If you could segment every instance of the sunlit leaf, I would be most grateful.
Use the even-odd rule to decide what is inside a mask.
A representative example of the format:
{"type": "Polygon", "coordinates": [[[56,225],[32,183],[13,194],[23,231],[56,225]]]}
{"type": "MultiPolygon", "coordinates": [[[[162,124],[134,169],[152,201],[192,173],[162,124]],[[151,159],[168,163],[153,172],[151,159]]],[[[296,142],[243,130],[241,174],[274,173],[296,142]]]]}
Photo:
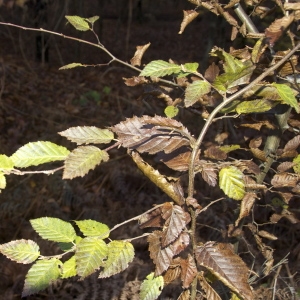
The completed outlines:
{"type": "Polygon", "coordinates": [[[210,92],[211,88],[211,86],[208,82],[201,80],[196,80],[186,88],[184,102],[186,107],[192,106],[194,103],[201,99],[201,97],[210,92]]]}
{"type": "Polygon", "coordinates": [[[228,153],[235,150],[240,149],[240,145],[223,145],[225,146],[220,146],[220,150],[226,153],[228,153]]]}
{"type": "Polygon", "coordinates": [[[161,60],[154,60],[156,61],[152,61],[148,64],[145,67],[140,74],[140,76],[144,76],[161,77],[173,74],[179,73],[181,70],[181,66],[179,65],[174,64],[161,60]]]}
{"type": "Polygon", "coordinates": [[[86,18],[85,19],[86,21],[92,24],[94,24],[99,18],[99,16],[92,16],[94,17],[86,18]]]}
{"type": "Polygon", "coordinates": [[[12,159],[9,157],[5,155],[0,155],[0,170],[10,170],[14,167],[14,163],[12,159]]]}
{"type": "Polygon", "coordinates": [[[107,244],[101,239],[94,237],[88,237],[82,239],[77,245],[77,249],[75,255],[76,262],[77,274],[83,278],[95,272],[99,267],[104,265],[104,260],[107,258],[108,250],[107,244]]]}
{"type": "Polygon", "coordinates": [[[154,273],[150,273],[142,283],[141,285],[140,292],[140,299],[143,300],[154,300],[158,298],[158,297],[161,293],[164,285],[163,277],[161,276],[154,277],[154,273]]]}
{"type": "Polygon", "coordinates": [[[65,65],[59,68],[59,70],[63,70],[70,69],[78,67],[85,67],[83,64],[79,63],[72,63],[65,65]]]}
{"type": "Polygon", "coordinates": [[[16,263],[28,264],[33,262],[39,257],[40,253],[38,244],[31,240],[27,240],[21,239],[23,240],[18,240],[12,241],[8,243],[0,245],[0,252],[4,255],[11,260],[18,262],[16,263]]]}
{"type": "Polygon", "coordinates": [[[26,276],[23,290],[22,297],[25,297],[38,292],[48,287],[49,284],[59,278],[61,270],[60,267],[63,263],[61,261],[55,258],[48,259],[38,260],[29,270],[26,276]]]}
{"type": "Polygon", "coordinates": [[[83,220],[81,221],[75,221],[76,225],[78,226],[80,230],[85,236],[88,236],[93,237],[91,236],[97,237],[103,239],[107,238],[109,235],[109,227],[105,224],[98,222],[94,220],[83,220]]]}
{"type": "Polygon", "coordinates": [[[244,101],[237,105],[236,110],[237,113],[240,114],[258,113],[265,112],[269,110],[277,105],[277,103],[273,101],[269,101],[264,99],[256,99],[258,100],[244,101]]]}
{"type": "Polygon", "coordinates": [[[4,173],[0,172],[0,193],[2,188],[3,190],[6,186],[6,179],[4,173]]]}
{"type": "Polygon", "coordinates": [[[93,146],[80,146],[72,151],[65,161],[65,167],[63,175],[63,179],[73,179],[73,178],[86,175],[90,170],[95,168],[99,164],[102,162],[106,162],[109,158],[108,154],[105,150],[101,150],[97,147],[93,146]]]}
{"type": "Polygon", "coordinates": [[[83,18],[78,16],[65,16],[66,18],[70,23],[70,24],[74,26],[76,30],[82,31],[86,31],[90,29],[89,23],[83,18]]]}
{"type": "Polygon", "coordinates": [[[197,72],[198,66],[199,68],[199,64],[197,63],[185,63],[183,66],[184,72],[187,72],[192,73],[197,72]]]}
{"type": "Polygon", "coordinates": [[[177,116],[177,115],[179,111],[179,109],[175,106],[169,105],[171,106],[167,106],[164,111],[165,115],[169,118],[173,118],[173,117],[177,116]]]}
{"type": "Polygon", "coordinates": [[[104,266],[104,270],[100,272],[99,277],[100,278],[110,277],[111,276],[121,272],[127,268],[129,263],[133,261],[134,255],[134,249],[131,243],[126,241],[118,241],[114,240],[116,241],[111,241],[108,245],[108,250],[107,254],[108,256],[104,266]]]}
{"type": "Polygon", "coordinates": [[[298,156],[293,159],[293,163],[295,164],[293,167],[293,168],[295,172],[295,173],[300,174],[300,153],[298,156]]]}
{"type": "Polygon", "coordinates": [[[233,166],[229,166],[231,167],[226,167],[222,168],[219,174],[219,185],[220,187],[224,192],[227,196],[235,200],[242,200],[245,194],[245,185],[243,179],[243,173],[237,168],[233,166]]]}
{"type": "Polygon", "coordinates": [[[76,261],[75,256],[72,256],[72,257],[63,263],[62,269],[62,273],[61,278],[69,278],[77,275],[76,268],[76,261]]]}
{"type": "Polygon", "coordinates": [[[43,141],[39,141],[37,142],[29,143],[23,146],[16,151],[11,157],[12,160],[15,166],[21,168],[31,166],[36,166],[44,163],[62,160],[65,160],[69,153],[69,150],[64,147],[55,144],[51,142],[43,141]]]}
{"type": "Polygon", "coordinates": [[[94,126],[80,126],[76,127],[72,127],[64,131],[58,133],[60,134],[60,135],[65,137],[69,140],[78,144],[79,145],[84,144],[88,144],[92,143],[97,144],[103,144],[110,143],[114,137],[114,135],[110,130],[106,129],[101,129],[94,126]]]}
{"type": "Polygon", "coordinates": [[[298,114],[300,111],[299,105],[297,100],[293,91],[289,86],[285,84],[281,84],[273,83],[272,85],[276,88],[283,102],[289,105],[295,109],[298,114]]]}
{"type": "Polygon", "coordinates": [[[62,242],[66,243],[74,241],[76,237],[76,233],[74,229],[70,223],[64,221],[57,218],[47,217],[41,217],[43,218],[39,218],[30,220],[30,222],[35,231],[44,239],[45,239],[56,242],[62,242]]]}
{"type": "Polygon", "coordinates": [[[201,246],[197,246],[195,253],[196,258],[198,263],[202,266],[206,268],[210,271],[220,280],[228,287],[233,291],[240,295],[246,300],[252,300],[253,296],[251,288],[248,282],[248,275],[249,269],[240,257],[236,254],[233,251],[230,244],[212,242],[208,242],[201,246]]]}

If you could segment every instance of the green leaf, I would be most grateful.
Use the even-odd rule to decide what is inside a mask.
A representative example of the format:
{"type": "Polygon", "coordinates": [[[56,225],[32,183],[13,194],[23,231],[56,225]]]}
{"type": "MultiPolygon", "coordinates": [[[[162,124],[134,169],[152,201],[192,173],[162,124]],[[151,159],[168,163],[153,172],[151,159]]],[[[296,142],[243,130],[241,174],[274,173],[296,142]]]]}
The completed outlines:
{"type": "Polygon", "coordinates": [[[65,16],[67,20],[68,20],[70,24],[74,26],[76,30],[82,31],[86,31],[90,29],[90,27],[88,23],[85,19],[78,16],[65,16]]]}
{"type": "Polygon", "coordinates": [[[296,98],[295,99],[295,95],[293,91],[289,86],[285,84],[281,84],[273,83],[272,85],[276,88],[283,102],[289,105],[295,109],[298,114],[300,111],[299,105],[296,98]]]}
{"type": "Polygon", "coordinates": [[[145,67],[140,74],[140,76],[145,76],[162,77],[168,75],[179,73],[181,70],[181,66],[174,64],[161,60],[155,60],[146,65],[145,67]]]}
{"type": "Polygon", "coordinates": [[[300,174],[300,153],[298,156],[293,159],[293,163],[295,164],[293,167],[295,173],[300,174]]]}
{"type": "Polygon", "coordinates": [[[35,231],[44,239],[45,239],[56,242],[61,242],[65,243],[72,242],[74,241],[76,237],[76,233],[74,229],[70,223],[64,221],[57,218],[47,217],[44,217],[36,219],[30,220],[30,222],[35,231]]]}
{"type": "Polygon", "coordinates": [[[5,155],[0,155],[0,170],[10,170],[14,167],[14,163],[11,158],[5,155]]]}
{"type": "Polygon", "coordinates": [[[221,146],[219,149],[224,152],[227,153],[229,153],[230,152],[241,148],[240,145],[223,145],[225,146],[221,146]]]}
{"type": "Polygon", "coordinates": [[[274,107],[278,104],[278,102],[270,101],[263,99],[256,99],[258,100],[244,101],[237,105],[236,110],[237,113],[240,114],[259,113],[268,111],[274,107]]]}
{"type": "Polygon", "coordinates": [[[109,235],[109,227],[105,224],[92,220],[84,220],[82,221],[75,221],[76,224],[79,228],[82,233],[86,236],[93,237],[97,237],[101,239],[104,239],[108,237],[109,235]]]}
{"type": "Polygon", "coordinates": [[[99,278],[102,278],[109,277],[116,274],[121,272],[127,268],[129,263],[133,261],[134,255],[134,249],[131,243],[130,242],[122,241],[111,241],[108,245],[108,257],[106,262],[104,266],[104,270],[99,274],[99,278]]]}
{"type": "Polygon", "coordinates": [[[59,70],[72,69],[72,68],[81,67],[85,67],[83,64],[79,63],[72,63],[65,65],[59,68],[59,70]]]}
{"type": "Polygon", "coordinates": [[[4,173],[0,172],[0,193],[2,188],[3,190],[6,186],[6,179],[4,175],[4,173]]]}
{"type": "Polygon", "coordinates": [[[22,298],[38,292],[48,287],[49,284],[54,281],[60,277],[60,267],[63,263],[61,261],[55,258],[40,260],[35,263],[29,270],[27,274],[25,279],[24,288],[22,294],[22,298]]]}
{"type": "Polygon", "coordinates": [[[201,97],[210,92],[211,88],[211,85],[207,82],[202,80],[198,80],[196,81],[195,81],[186,88],[185,95],[185,100],[184,98],[185,106],[187,107],[191,106],[200,99],[201,99],[201,97]]]}
{"type": "Polygon", "coordinates": [[[150,273],[142,283],[141,286],[140,292],[140,296],[141,300],[154,300],[158,298],[158,297],[161,293],[164,285],[164,281],[162,276],[154,277],[154,273],[150,273]]]}
{"type": "Polygon", "coordinates": [[[92,24],[94,24],[99,18],[99,16],[92,16],[94,17],[86,18],[85,19],[86,21],[92,24]]]}
{"type": "Polygon", "coordinates": [[[69,260],[65,261],[62,267],[62,273],[61,278],[67,278],[72,277],[77,275],[76,268],[76,261],[75,256],[72,256],[69,260]]]}
{"type": "Polygon", "coordinates": [[[199,66],[199,64],[197,63],[186,63],[183,65],[184,71],[185,72],[193,73],[198,71],[197,70],[199,66]]]}
{"type": "Polygon", "coordinates": [[[167,106],[164,111],[165,115],[169,118],[173,118],[173,117],[177,116],[177,115],[179,111],[179,109],[175,106],[169,105],[171,106],[167,106]]]}
{"type": "Polygon", "coordinates": [[[239,100],[235,100],[233,101],[227,105],[222,109],[221,109],[220,113],[225,114],[226,114],[230,113],[235,112],[236,108],[239,103],[241,103],[241,101],[239,100]]]}
{"type": "Polygon", "coordinates": [[[18,240],[12,241],[8,243],[0,245],[0,252],[8,258],[18,263],[27,264],[34,262],[39,256],[40,254],[39,247],[34,241],[30,240],[20,239],[22,240],[18,240]]]}
{"type": "Polygon", "coordinates": [[[217,56],[221,59],[225,60],[224,67],[224,71],[227,73],[234,73],[239,71],[244,68],[244,63],[223,50],[218,48],[216,48],[211,51],[211,56],[217,56]]]}
{"type": "Polygon", "coordinates": [[[78,243],[77,248],[75,255],[76,262],[77,266],[77,274],[83,278],[91,274],[101,266],[105,263],[103,262],[106,258],[108,253],[108,248],[106,243],[101,239],[93,237],[84,238],[78,243]]]}
{"type": "Polygon", "coordinates": [[[90,170],[95,168],[99,164],[103,161],[107,161],[109,158],[107,151],[101,150],[97,147],[93,146],[80,146],[72,151],[65,161],[65,167],[63,175],[63,179],[72,179],[79,176],[83,176],[87,174],[90,170]]]}
{"type": "Polygon", "coordinates": [[[16,151],[11,157],[12,160],[15,166],[21,168],[31,166],[36,166],[44,163],[62,160],[65,160],[69,154],[69,150],[64,147],[55,144],[51,142],[43,141],[39,141],[37,142],[29,143],[23,146],[16,151]]]}
{"type": "Polygon", "coordinates": [[[58,133],[60,134],[60,135],[65,137],[69,140],[78,144],[78,145],[85,144],[95,143],[96,144],[104,144],[109,143],[113,140],[114,136],[113,132],[107,129],[101,129],[94,126],[79,126],[77,127],[72,127],[64,131],[58,133]]]}
{"type": "Polygon", "coordinates": [[[220,187],[228,197],[233,199],[236,200],[242,200],[245,194],[245,184],[243,180],[243,173],[237,168],[233,166],[231,166],[229,167],[222,168],[219,174],[219,185],[220,187]]]}

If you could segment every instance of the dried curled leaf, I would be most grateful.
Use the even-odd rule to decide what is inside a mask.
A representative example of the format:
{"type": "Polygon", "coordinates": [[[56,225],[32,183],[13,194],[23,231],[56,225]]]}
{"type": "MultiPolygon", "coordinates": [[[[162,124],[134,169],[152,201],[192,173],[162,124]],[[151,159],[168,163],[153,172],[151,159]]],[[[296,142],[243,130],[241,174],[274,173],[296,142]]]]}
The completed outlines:
{"type": "Polygon", "coordinates": [[[199,282],[206,295],[206,299],[215,300],[221,300],[220,296],[218,294],[209,284],[205,278],[203,274],[203,272],[201,272],[201,273],[198,277],[199,282]]]}
{"type": "Polygon", "coordinates": [[[183,198],[178,189],[177,187],[176,189],[176,184],[172,182],[168,182],[165,176],[161,175],[160,173],[147,163],[143,160],[139,154],[135,152],[131,153],[132,158],[137,165],[138,167],[144,174],[146,176],[158,187],[177,203],[177,204],[182,205],[184,202],[183,198]]]}
{"type": "Polygon", "coordinates": [[[189,254],[187,259],[183,260],[183,258],[180,262],[180,265],[182,270],[181,272],[181,276],[182,284],[183,288],[188,288],[196,276],[198,272],[196,264],[193,257],[189,254]]]}
{"type": "Polygon", "coordinates": [[[239,216],[235,223],[236,228],[237,227],[240,221],[240,220],[249,215],[257,197],[256,193],[252,192],[248,193],[246,193],[246,194],[242,200],[240,210],[239,216]]]}
{"type": "Polygon", "coordinates": [[[241,296],[246,300],[252,300],[253,296],[251,288],[248,282],[248,274],[249,270],[246,265],[238,255],[234,253],[230,245],[222,243],[216,243],[211,241],[206,243],[202,246],[197,246],[195,253],[196,258],[198,263],[203,266],[209,270],[220,280],[234,292],[241,296]]]}
{"type": "Polygon", "coordinates": [[[179,34],[182,34],[184,31],[187,25],[193,21],[199,14],[197,11],[193,10],[184,10],[183,12],[184,16],[183,21],[181,23],[179,34]]]}
{"type": "Polygon", "coordinates": [[[136,66],[134,65],[140,66],[141,64],[141,60],[145,52],[149,47],[151,43],[149,43],[141,46],[137,46],[136,49],[137,49],[135,53],[133,58],[130,61],[131,65],[136,66]]]}
{"type": "Polygon", "coordinates": [[[288,173],[281,173],[279,174],[275,174],[271,181],[271,183],[275,188],[286,187],[292,187],[296,186],[298,181],[300,180],[300,176],[298,174],[298,176],[294,174],[288,173]]]}

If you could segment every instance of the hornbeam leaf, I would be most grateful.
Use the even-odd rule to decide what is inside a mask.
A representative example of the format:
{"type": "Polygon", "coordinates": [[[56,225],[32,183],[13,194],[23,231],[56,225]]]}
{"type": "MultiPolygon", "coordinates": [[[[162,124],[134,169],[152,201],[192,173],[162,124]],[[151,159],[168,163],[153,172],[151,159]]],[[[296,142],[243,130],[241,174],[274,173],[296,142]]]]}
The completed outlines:
{"type": "Polygon", "coordinates": [[[109,158],[107,151],[101,150],[97,147],[93,146],[80,146],[72,151],[65,161],[65,168],[63,174],[63,179],[72,179],[79,176],[83,176],[87,174],[90,170],[95,168],[99,164],[103,161],[107,161],[109,158]]]}
{"type": "Polygon", "coordinates": [[[140,296],[141,300],[154,300],[158,298],[158,297],[161,293],[164,285],[164,281],[162,276],[160,276],[154,277],[154,273],[150,273],[142,283],[141,286],[140,292],[140,296]]]}
{"type": "Polygon", "coordinates": [[[76,261],[75,256],[72,256],[69,260],[65,261],[62,267],[62,273],[61,277],[63,278],[67,278],[72,277],[77,275],[76,268],[76,261]]]}
{"type": "Polygon", "coordinates": [[[0,252],[8,258],[18,263],[27,264],[34,262],[39,256],[40,255],[39,246],[34,242],[35,241],[22,239],[23,240],[18,240],[12,241],[8,243],[0,245],[0,252]]]}
{"type": "Polygon", "coordinates": [[[85,144],[95,143],[96,144],[106,143],[110,143],[114,137],[113,133],[110,130],[106,129],[101,129],[94,126],[79,126],[77,127],[72,127],[64,131],[58,133],[60,134],[60,135],[65,137],[69,140],[78,144],[78,145],[85,144]]]}
{"type": "Polygon", "coordinates": [[[90,29],[90,27],[88,23],[85,19],[78,16],[65,16],[66,18],[70,23],[70,24],[74,26],[76,30],[82,31],[86,31],[90,29]]]}
{"type": "Polygon", "coordinates": [[[295,172],[295,173],[300,174],[300,153],[298,156],[293,159],[293,163],[295,164],[293,167],[293,168],[295,172]]]}
{"type": "Polygon", "coordinates": [[[109,235],[109,227],[105,224],[92,220],[84,220],[80,221],[75,221],[76,224],[79,228],[82,233],[86,236],[91,236],[97,237],[103,239],[107,238],[109,235]]]}
{"type": "Polygon", "coordinates": [[[61,261],[55,258],[40,260],[35,263],[29,270],[26,277],[22,294],[22,298],[38,292],[48,287],[49,284],[59,278],[61,272],[60,267],[63,263],[61,261]]]}
{"type": "Polygon", "coordinates": [[[173,118],[173,117],[177,116],[177,115],[179,111],[179,110],[176,106],[170,105],[171,106],[167,106],[164,111],[165,115],[169,118],[173,118]]]}
{"type": "Polygon", "coordinates": [[[107,254],[108,256],[104,266],[104,270],[100,272],[98,279],[99,278],[105,278],[117,274],[121,272],[127,268],[129,263],[133,261],[134,255],[134,249],[131,243],[130,242],[122,241],[111,241],[108,245],[108,250],[107,254]]]}
{"type": "Polygon", "coordinates": [[[185,101],[185,106],[188,107],[192,105],[211,90],[211,86],[210,83],[207,82],[202,80],[199,80],[195,81],[186,88],[185,96],[184,103],[185,101]]]}
{"type": "Polygon", "coordinates": [[[51,142],[45,141],[39,141],[37,142],[29,143],[23,146],[16,151],[11,157],[11,159],[16,167],[24,168],[30,166],[36,166],[44,163],[62,160],[66,159],[70,152],[65,147],[59,146],[51,142]]]}
{"type": "Polygon", "coordinates": [[[168,75],[175,74],[179,73],[181,70],[181,66],[174,64],[161,60],[154,60],[156,61],[152,61],[148,64],[145,67],[140,74],[140,76],[144,76],[161,77],[168,75]]]}
{"type": "Polygon", "coordinates": [[[45,239],[56,242],[69,243],[74,241],[76,237],[76,233],[73,227],[70,223],[64,221],[57,218],[47,217],[44,217],[36,219],[30,220],[30,222],[35,231],[44,239],[45,239]]]}
{"type": "Polygon", "coordinates": [[[239,114],[258,113],[265,112],[269,110],[278,104],[278,102],[270,101],[263,99],[256,99],[258,100],[244,101],[237,105],[236,110],[237,113],[239,114]]]}
{"type": "Polygon", "coordinates": [[[249,269],[239,256],[232,251],[231,245],[223,243],[216,243],[211,241],[206,243],[202,246],[197,246],[195,252],[195,256],[198,263],[210,271],[221,281],[234,292],[242,296],[244,300],[253,300],[253,294],[250,286],[248,282],[248,275],[249,269]]]}
{"type": "Polygon", "coordinates": [[[65,65],[59,68],[59,70],[72,69],[72,68],[81,67],[85,67],[83,64],[79,63],[72,63],[65,65]]]}
{"type": "Polygon", "coordinates": [[[14,164],[11,158],[5,155],[0,155],[0,170],[11,170],[14,166],[14,164]]]}
{"type": "Polygon", "coordinates": [[[6,186],[6,179],[4,175],[4,173],[0,172],[0,193],[2,188],[3,190],[6,186]]]}
{"type": "Polygon", "coordinates": [[[293,91],[288,85],[284,84],[279,84],[273,83],[272,85],[277,89],[278,93],[283,101],[285,103],[289,105],[295,109],[298,114],[300,111],[299,105],[297,100],[293,91]]]}
{"type": "Polygon", "coordinates": [[[237,168],[233,166],[228,167],[222,168],[219,174],[219,185],[220,187],[224,192],[227,196],[235,200],[242,200],[245,194],[245,184],[243,180],[243,173],[237,168]]]}
{"type": "Polygon", "coordinates": [[[75,254],[76,263],[77,267],[77,274],[83,278],[91,274],[101,266],[103,266],[108,253],[108,248],[106,243],[101,239],[94,237],[88,237],[81,240],[77,245],[77,250],[75,254]]]}
{"type": "Polygon", "coordinates": [[[92,16],[94,17],[86,18],[85,19],[86,21],[92,24],[94,24],[99,18],[99,16],[92,16]]]}

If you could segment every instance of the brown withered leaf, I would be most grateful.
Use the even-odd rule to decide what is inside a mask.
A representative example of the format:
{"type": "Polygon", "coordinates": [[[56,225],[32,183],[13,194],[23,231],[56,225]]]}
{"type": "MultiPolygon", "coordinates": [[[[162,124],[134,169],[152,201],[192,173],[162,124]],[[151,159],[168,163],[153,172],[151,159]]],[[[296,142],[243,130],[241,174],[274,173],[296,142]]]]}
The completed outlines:
{"type": "Polygon", "coordinates": [[[265,162],[267,158],[266,159],[266,155],[264,151],[257,148],[250,148],[250,150],[254,156],[255,157],[259,159],[264,162],[265,162]]]}
{"type": "Polygon", "coordinates": [[[158,187],[164,192],[172,199],[178,204],[181,205],[185,202],[178,188],[179,183],[169,182],[166,178],[166,177],[160,174],[158,170],[155,169],[143,160],[140,155],[136,152],[132,152],[131,155],[133,160],[146,177],[147,177],[158,187]]]}
{"type": "Polygon", "coordinates": [[[148,236],[149,248],[150,256],[154,263],[156,267],[155,270],[155,276],[157,276],[161,274],[166,270],[168,269],[172,261],[174,255],[173,251],[170,247],[162,248],[161,243],[161,238],[163,233],[160,231],[155,231],[148,236]]]}
{"type": "Polygon", "coordinates": [[[183,210],[183,208],[177,205],[175,205],[168,209],[165,209],[165,207],[162,207],[162,217],[166,220],[165,224],[165,228],[163,232],[162,239],[162,246],[165,247],[175,240],[190,221],[190,214],[183,210]]]}
{"type": "Polygon", "coordinates": [[[278,165],[277,170],[278,172],[283,173],[281,172],[285,172],[289,169],[292,168],[295,164],[292,162],[286,162],[288,161],[284,162],[278,165]]]}
{"type": "Polygon", "coordinates": [[[189,245],[190,241],[190,237],[188,233],[186,232],[182,232],[179,236],[170,246],[175,256],[176,255],[177,255],[185,249],[189,245]]]}
{"type": "Polygon", "coordinates": [[[162,151],[169,153],[183,146],[186,146],[190,144],[189,138],[193,140],[188,131],[181,123],[172,119],[156,116],[154,117],[144,116],[140,118],[135,116],[132,118],[126,119],[126,121],[121,122],[112,127],[111,130],[117,134],[119,140],[125,148],[134,149],[142,153],[145,152],[152,154],[162,151]],[[180,128],[184,136],[176,129],[180,128]]]}
{"type": "Polygon", "coordinates": [[[202,207],[195,198],[189,197],[188,198],[187,196],[186,201],[187,206],[192,206],[194,209],[197,216],[199,214],[201,209],[202,209],[202,207]]]}
{"type": "Polygon", "coordinates": [[[292,224],[296,224],[300,222],[300,220],[292,213],[286,210],[282,210],[284,211],[280,214],[278,214],[274,213],[270,218],[270,221],[273,223],[277,223],[280,219],[284,217],[285,218],[289,220],[292,224]]]}
{"type": "Polygon", "coordinates": [[[296,185],[299,180],[299,176],[296,175],[291,173],[281,173],[279,174],[275,174],[271,181],[271,183],[275,188],[288,187],[292,187],[296,186],[296,185]]]}
{"type": "Polygon", "coordinates": [[[265,31],[265,35],[267,40],[271,47],[273,47],[276,41],[281,37],[283,33],[289,26],[293,21],[294,20],[294,16],[295,15],[291,14],[287,16],[284,16],[283,18],[275,20],[265,31]]]}
{"type": "Polygon", "coordinates": [[[183,260],[182,259],[180,263],[181,267],[181,275],[182,287],[186,289],[187,288],[188,288],[193,281],[197,274],[198,273],[196,264],[193,257],[189,254],[187,259],[183,260]]]}
{"type": "Polygon", "coordinates": [[[249,215],[257,197],[256,193],[252,192],[248,192],[244,197],[242,200],[240,208],[240,211],[238,219],[235,222],[235,226],[237,227],[240,221],[240,220],[249,215]]]}
{"type": "MultiPolygon", "coordinates": [[[[149,227],[162,227],[164,222],[164,221],[161,215],[162,213],[162,207],[158,207],[158,208],[150,212],[151,213],[144,214],[139,218],[138,222],[141,229],[149,227]]],[[[163,204],[166,205],[173,205],[168,202],[167,202],[163,204]]]]}
{"type": "Polygon", "coordinates": [[[281,198],[284,202],[288,204],[291,199],[294,195],[292,193],[284,192],[277,192],[277,194],[279,194],[281,198]]]}
{"type": "Polygon", "coordinates": [[[208,70],[206,70],[204,75],[205,79],[211,83],[215,80],[215,78],[219,75],[220,71],[219,67],[213,62],[207,69],[208,70]]]}
{"type": "MultiPolygon", "coordinates": [[[[232,27],[231,36],[231,41],[234,41],[236,39],[237,35],[239,32],[238,28],[234,26],[232,27]]],[[[245,25],[244,27],[243,25],[240,29],[240,32],[244,35],[246,35],[242,33],[243,29],[246,29],[245,25]]]]}
{"type": "Polygon", "coordinates": [[[283,150],[285,152],[296,150],[299,147],[300,143],[300,135],[298,135],[296,136],[287,142],[283,150]]]}
{"type": "Polygon", "coordinates": [[[233,291],[242,297],[246,300],[252,300],[253,296],[251,288],[248,282],[248,275],[249,269],[243,261],[238,255],[233,252],[232,247],[228,244],[222,243],[218,243],[211,241],[206,243],[202,246],[197,246],[195,253],[196,259],[198,263],[202,266],[206,268],[211,272],[221,281],[228,287],[233,291]]]}
{"type": "Polygon", "coordinates": [[[193,10],[183,10],[184,17],[181,23],[179,34],[182,34],[184,31],[187,25],[193,21],[199,14],[197,11],[193,10]]]}
{"type": "Polygon", "coordinates": [[[212,159],[221,160],[225,160],[227,157],[227,153],[221,150],[219,146],[210,146],[209,148],[204,151],[205,158],[206,157],[212,159]]]}
{"type": "MultiPolygon", "coordinates": [[[[277,70],[279,75],[283,77],[294,73],[295,71],[295,66],[297,66],[298,62],[298,57],[295,55],[293,56],[279,68],[277,70]]],[[[287,51],[276,52],[276,59],[274,59],[275,64],[277,62],[284,56],[289,52],[287,51]]]]}
{"type": "Polygon", "coordinates": [[[198,6],[202,5],[201,4],[201,0],[187,0],[193,4],[197,5],[198,6]]]}
{"type": "Polygon", "coordinates": [[[206,295],[206,299],[215,300],[222,300],[221,298],[218,294],[209,284],[205,278],[203,274],[203,272],[201,272],[201,273],[198,277],[199,282],[202,288],[206,295]]]}
{"type": "Polygon", "coordinates": [[[145,52],[149,47],[151,43],[146,44],[141,46],[136,46],[136,50],[137,49],[135,53],[133,58],[130,61],[131,65],[136,66],[140,66],[141,64],[141,60],[145,52]]]}
{"type": "Polygon", "coordinates": [[[260,131],[262,126],[266,126],[266,128],[271,129],[275,129],[275,126],[270,122],[266,120],[267,121],[260,121],[252,123],[248,123],[240,124],[240,126],[251,128],[256,130],[260,131]]]}
{"type": "Polygon", "coordinates": [[[260,173],[260,169],[259,166],[252,161],[244,161],[243,160],[242,165],[247,172],[257,175],[260,173]]]}
{"type": "Polygon", "coordinates": [[[260,230],[259,232],[258,230],[258,235],[261,237],[271,240],[277,240],[278,238],[274,235],[264,230],[260,230]]]}
{"type": "Polygon", "coordinates": [[[230,0],[229,3],[224,6],[225,9],[231,8],[236,4],[240,2],[240,0],[230,0]]]}
{"type": "Polygon", "coordinates": [[[163,276],[164,280],[164,284],[165,286],[169,284],[175,280],[180,277],[181,273],[181,269],[180,264],[179,262],[175,264],[172,262],[170,266],[167,270],[165,274],[163,276]]]}
{"type": "Polygon", "coordinates": [[[261,146],[262,142],[262,138],[263,137],[260,136],[256,137],[250,140],[249,145],[250,148],[259,148],[261,146]]]}
{"type": "Polygon", "coordinates": [[[182,292],[177,299],[178,300],[190,300],[190,290],[186,290],[182,292]]]}
{"type": "Polygon", "coordinates": [[[300,10],[300,4],[299,2],[293,3],[285,2],[283,6],[285,8],[283,9],[290,10],[300,10]]]}
{"type": "Polygon", "coordinates": [[[276,153],[278,157],[283,158],[293,158],[297,156],[298,154],[299,153],[295,150],[285,151],[282,150],[282,152],[279,151],[282,149],[278,149],[278,153],[276,153]]]}
{"type": "Polygon", "coordinates": [[[142,76],[134,76],[130,78],[125,78],[125,77],[123,78],[124,82],[127,86],[133,86],[131,87],[139,85],[150,82],[144,77],[142,76]]]}
{"type": "Polygon", "coordinates": [[[204,181],[208,183],[211,186],[216,186],[217,182],[217,174],[215,169],[209,166],[205,166],[205,164],[202,168],[201,174],[204,181]]]}

